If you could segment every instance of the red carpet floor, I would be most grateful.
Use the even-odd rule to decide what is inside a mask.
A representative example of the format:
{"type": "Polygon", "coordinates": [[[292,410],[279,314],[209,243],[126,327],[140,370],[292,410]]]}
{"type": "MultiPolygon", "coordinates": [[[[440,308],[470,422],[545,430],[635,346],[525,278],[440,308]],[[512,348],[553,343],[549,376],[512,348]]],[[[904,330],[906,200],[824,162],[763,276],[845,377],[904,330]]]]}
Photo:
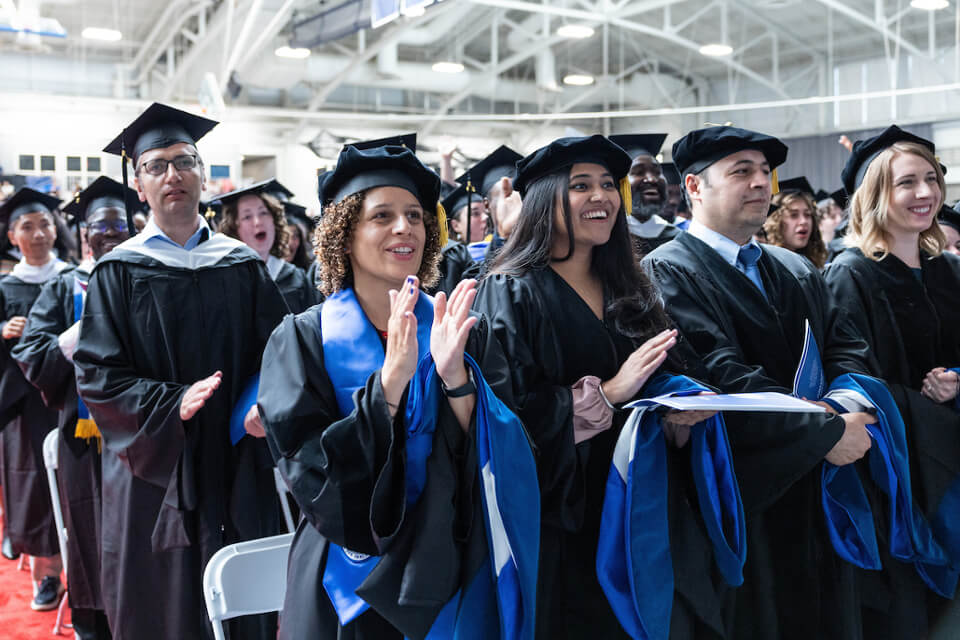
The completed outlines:
{"type": "MultiPolygon", "coordinates": [[[[53,636],[52,632],[56,617],[56,610],[45,612],[34,612],[29,605],[33,595],[29,570],[17,571],[18,562],[8,560],[0,555],[0,639],[5,640],[54,640],[58,638],[73,638],[73,632],[69,629],[63,629],[60,636],[53,636]]],[[[69,622],[69,607],[64,614],[65,622],[69,622]]],[[[26,563],[25,569],[30,565],[26,563]]]]}

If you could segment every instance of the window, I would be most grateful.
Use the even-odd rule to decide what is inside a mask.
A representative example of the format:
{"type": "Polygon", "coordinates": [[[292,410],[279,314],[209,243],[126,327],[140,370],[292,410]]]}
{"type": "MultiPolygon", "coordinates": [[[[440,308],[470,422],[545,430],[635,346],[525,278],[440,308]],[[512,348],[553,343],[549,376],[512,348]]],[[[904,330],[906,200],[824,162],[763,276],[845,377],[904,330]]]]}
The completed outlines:
{"type": "Polygon", "coordinates": [[[101,171],[101,157],[87,157],[87,172],[100,173],[101,171]]]}
{"type": "Polygon", "coordinates": [[[55,157],[51,155],[42,155],[40,158],[40,171],[55,171],[55,157]]]}
{"type": "Polygon", "coordinates": [[[67,156],[66,160],[67,162],[67,171],[73,172],[77,172],[82,171],[82,158],[78,156],[67,156]]]}
{"type": "Polygon", "coordinates": [[[35,157],[32,155],[19,155],[19,169],[22,171],[33,171],[35,168],[35,157]]]}

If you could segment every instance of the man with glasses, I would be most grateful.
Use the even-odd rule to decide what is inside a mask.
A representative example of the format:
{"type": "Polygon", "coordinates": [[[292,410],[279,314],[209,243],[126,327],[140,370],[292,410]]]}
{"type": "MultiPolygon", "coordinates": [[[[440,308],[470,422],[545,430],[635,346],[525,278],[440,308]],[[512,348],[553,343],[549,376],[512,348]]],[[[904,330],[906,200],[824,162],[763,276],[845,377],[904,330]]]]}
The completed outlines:
{"type": "MultiPolygon", "coordinates": [[[[138,199],[149,204],[153,215],[141,233],[111,250],[94,266],[83,311],[79,343],[74,356],[79,394],[102,435],[103,504],[102,513],[101,565],[104,606],[115,640],[213,637],[203,604],[202,571],[210,557],[225,544],[273,533],[259,523],[276,522],[277,498],[271,487],[271,465],[263,440],[248,436],[232,442],[229,425],[231,412],[252,376],[259,370],[262,348],[288,308],[258,255],[241,242],[210,231],[197,211],[206,176],[195,143],[218,123],[155,103],[131,124],[105,150],[132,159],[138,199]]],[[[262,619],[246,619],[234,626],[231,638],[275,637],[275,623],[262,619]]],[[[256,432],[254,411],[244,426],[256,432]]]]}
{"type": "MultiPolygon", "coordinates": [[[[69,533],[66,542],[66,564],[69,569],[68,591],[72,623],[76,637],[82,640],[107,640],[110,636],[101,595],[99,568],[100,494],[100,435],[87,410],[78,400],[72,356],[76,346],[84,294],[95,262],[129,237],[124,207],[124,189],[121,184],[106,177],[100,177],[63,208],[80,226],[82,237],[79,245],[89,247],[89,253],[75,269],[63,272],[45,284],[30,311],[23,336],[11,353],[27,380],[38,388],[47,407],[58,412],[58,481],[65,526],[69,533]]],[[[136,193],[126,189],[129,200],[135,201],[136,193]]]]}

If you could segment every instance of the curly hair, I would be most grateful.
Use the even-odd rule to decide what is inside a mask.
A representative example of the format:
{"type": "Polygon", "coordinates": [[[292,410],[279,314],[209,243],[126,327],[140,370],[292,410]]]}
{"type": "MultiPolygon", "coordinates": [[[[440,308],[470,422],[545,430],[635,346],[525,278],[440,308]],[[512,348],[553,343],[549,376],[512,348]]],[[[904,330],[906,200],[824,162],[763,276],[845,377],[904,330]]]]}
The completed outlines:
{"type": "MultiPolygon", "coordinates": [[[[315,256],[319,264],[320,291],[325,297],[352,285],[352,276],[350,259],[346,251],[363,208],[364,199],[366,191],[350,195],[339,203],[327,205],[324,209],[323,215],[314,233],[315,256]]],[[[423,218],[426,239],[420,268],[417,274],[422,288],[426,289],[433,286],[440,279],[439,266],[442,255],[439,225],[435,214],[425,211],[423,218]]]]}
{"type": "MultiPolygon", "coordinates": [[[[266,193],[257,194],[273,217],[275,232],[275,238],[269,254],[279,258],[284,259],[287,253],[290,233],[287,229],[287,223],[283,207],[278,200],[266,193]]],[[[238,224],[238,198],[223,205],[222,219],[218,227],[218,231],[232,238],[239,239],[237,230],[238,224]]]]}
{"type": "MultiPolygon", "coordinates": [[[[940,190],[940,199],[934,206],[933,211],[939,211],[943,204],[946,192],[944,176],[939,162],[928,148],[917,143],[897,142],[880,153],[870,164],[865,173],[863,181],[851,198],[850,206],[849,230],[845,240],[847,246],[859,248],[864,255],[878,261],[886,257],[889,252],[892,238],[887,228],[889,220],[890,201],[894,188],[893,180],[892,161],[898,154],[909,153],[921,157],[933,167],[940,190]]],[[[948,243],[933,214],[929,228],[919,234],[919,248],[932,257],[940,256],[948,243]]]]}
{"type": "Polygon", "coordinates": [[[787,191],[775,195],[771,203],[777,208],[768,217],[763,226],[764,235],[767,243],[786,248],[783,236],[783,216],[788,213],[788,206],[798,201],[803,203],[808,207],[812,217],[810,235],[806,246],[801,250],[795,251],[810,260],[818,269],[823,268],[828,256],[828,252],[822,238],[819,228],[820,217],[815,202],[808,194],[795,191],[787,191]]]}

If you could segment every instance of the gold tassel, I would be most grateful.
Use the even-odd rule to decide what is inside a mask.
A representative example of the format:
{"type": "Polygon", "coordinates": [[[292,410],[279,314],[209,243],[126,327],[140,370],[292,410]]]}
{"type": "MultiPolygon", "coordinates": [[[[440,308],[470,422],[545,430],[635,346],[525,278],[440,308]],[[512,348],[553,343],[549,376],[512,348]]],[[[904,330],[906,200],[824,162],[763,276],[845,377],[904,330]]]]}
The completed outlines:
{"type": "Polygon", "coordinates": [[[771,170],[771,192],[773,196],[779,193],[780,189],[779,187],[778,174],[776,169],[771,170]]]}
{"type": "Polygon", "coordinates": [[[619,183],[619,189],[625,213],[628,216],[632,214],[632,195],[630,183],[628,177],[623,177],[619,183]]]}
{"type": "Polygon", "coordinates": [[[442,204],[438,202],[436,208],[436,215],[439,228],[440,242],[440,248],[442,249],[447,243],[449,239],[447,220],[446,212],[442,204]]]}
{"type": "Polygon", "coordinates": [[[206,210],[204,215],[205,217],[208,221],[214,218],[216,214],[216,212],[211,208],[213,207],[208,206],[206,210]]]}
{"type": "Polygon", "coordinates": [[[90,418],[78,419],[74,435],[77,438],[82,438],[88,441],[92,438],[96,438],[98,448],[98,452],[101,451],[101,434],[94,420],[90,418]]]}

